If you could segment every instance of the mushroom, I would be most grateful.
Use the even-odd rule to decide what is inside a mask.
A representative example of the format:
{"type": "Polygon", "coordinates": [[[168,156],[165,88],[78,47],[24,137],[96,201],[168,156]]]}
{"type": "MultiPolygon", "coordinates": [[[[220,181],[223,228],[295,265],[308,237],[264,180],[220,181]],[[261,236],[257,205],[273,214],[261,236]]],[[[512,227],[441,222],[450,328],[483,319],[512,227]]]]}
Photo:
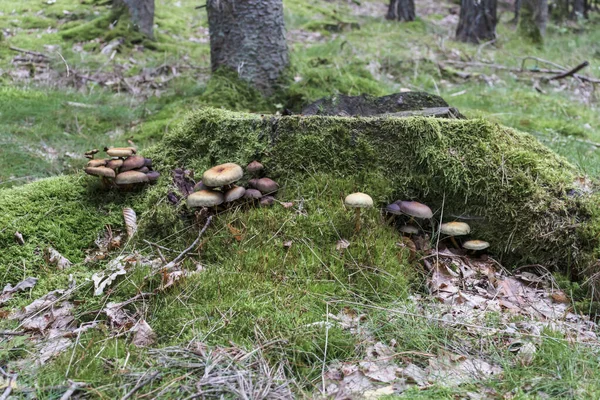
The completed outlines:
{"type": "Polygon", "coordinates": [[[431,219],[433,216],[432,210],[427,206],[421,203],[414,201],[399,201],[394,204],[398,204],[399,207],[402,213],[409,215],[411,218],[431,219]]]}
{"type": "Polygon", "coordinates": [[[211,187],[215,187],[226,186],[231,184],[237,181],[242,178],[243,174],[242,168],[238,165],[234,163],[227,163],[220,165],[216,166],[204,172],[203,176],[202,181],[206,186],[211,187]]]}
{"type": "Polygon", "coordinates": [[[246,189],[245,193],[243,197],[247,199],[254,200],[260,199],[262,197],[262,193],[259,190],[255,189],[246,189]]]}
{"type": "Polygon", "coordinates": [[[193,190],[194,192],[202,190],[209,189],[208,186],[204,185],[202,181],[200,181],[194,185],[193,190]]]}
{"type": "Polygon", "coordinates": [[[121,168],[120,166],[120,172],[123,172],[136,169],[141,168],[145,166],[145,161],[146,159],[142,156],[137,155],[133,155],[128,157],[123,161],[121,168]]]}
{"type": "Polygon", "coordinates": [[[346,196],[344,203],[347,207],[355,208],[355,232],[359,231],[361,226],[360,221],[360,208],[368,208],[373,206],[373,201],[371,197],[364,193],[358,192],[346,196]]]}
{"type": "Polygon", "coordinates": [[[106,163],[106,167],[111,169],[115,170],[119,168],[123,165],[124,161],[121,159],[114,159],[110,160],[106,163]]]}
{"type": "Polygon", "coordinates": [[[216,191],[210,190],[200,190],[189,195],[186,202],[188,207],[192,208],[197,207],[211,207],[219,205],[223,203],[224,197],[222,193],[216,191]]]}
{"type": "Polygon", "coordinates": [[[87,174],[106,178],[115,178],[115,171],[109,168],[101,166],[97,167],[86,167],[84,170],[87,174]]]}
{"type": "Polygon", "coordinates": [[[146,174],[150,183],[155,183],[158,179],[160,175],[161,174],[157,171],[151,171],[146,174]]]}
{"type": "Polygon", "coordinates": [[[89,161],[86,166],[89,167],[95,167],[106,166],[107,164],[107,160],[103,159],[93,159],[89,161]]]}
{"type": "Polygon", "coordinates": [[[145,162],[144,164],[145,166],[150,168],[151,166],[152,168],[153,163],[151,159],[147,158],[144,158],[145,162]]]}
{"type": "Polygon", "coordinates": [[[274,204],[275,200],[276,199],[272,196],[265,196],[260,199],[260,205],[263,206],[270,206],[274,204]]]}
{"type": "Polygon", "coordinates": [[[404,225],[399,228],[400,232],[402,232],[408,234],[408,235],[417,234],[419,233],[419,229],[413,225],[407,224],[405,225],[404,225]]]}
{"type": "Polygon", "coordinates": [[[440,229],[440,233],[444,234],[450,237],[450,239],[455,247],[458,248],[460,247],[456,241],[454,237],[457,236],[461,236],[466,235],[470,233],[470,227],[467,223],[461,222],[450,222],[441,224],[440,229]]]}
{"type": "Polygon", "coordinates": [[[393,216],[394,215],[398,215],[402,214],[399,204],[393,203],[386,206],[385,211],[390,214],[392,214],[393,215],[388,219],[387,223],[391,223],[394,217],[393,216]]]}
{"type": "Polygon", "coordinates": [[[145,183],[149,181],[148,177],[145,173],[137,171],[128,171],[120,173],[116,176],[115,183],[116,185],[123,186],[131,185],[141,183],[145,183]]]}
{"type": "Polygon", "coordinates": [[[243,197],[246,191],[247,190],[243,187],[239,186],[235,186],[225,192],[224,197],[224,202],[229,203],[227,202],[232,202],[239,199],[243,197]]]}
{"type": "Polygon", "coordinates": [[[253,175],[258,175],[264,168],[264,166],[259,162],[255,160],[253,161],[247,165],[246,170],[253,175]]]}
{"type": "Polygon", "coordinates": [[[133,170],[136,171],[140,172],[148,174],[146,173],[150,172],[150,169],[148,167],[144,166],[143,167],[135,169],[133,170]]]}
{"type": "Polygon", "coordinates": [[[85,157],[92,160],[94,159],[95,153],[96,155],[99,151],[98,149],[95,149],[88,151],[84,153],[85,157]]]}
{"type": "Polygon", "coordinates": [[[274,193],[278,190],[279,186],[276,182],[269,178],[262,178],[258,179],[253,179],[249,181],[249,184],[260,191],[261,193],[266,194],[274,193]]]}
{"type": "Polygon", "coordinates": [[[474,252],[481,251],[487,249],[490,245],[488,242],[480,240],[470,240],[463,243],[463,248],[468,249],[466,250],[471,250],[474,252]]]}
{"type": "Polygon", "coordinates": [[[114,157],[128,157],[136,153],[135,149],[131,147],[126,147],[124,148],[105,148],[105,151],[109,156],[114,157]]]}

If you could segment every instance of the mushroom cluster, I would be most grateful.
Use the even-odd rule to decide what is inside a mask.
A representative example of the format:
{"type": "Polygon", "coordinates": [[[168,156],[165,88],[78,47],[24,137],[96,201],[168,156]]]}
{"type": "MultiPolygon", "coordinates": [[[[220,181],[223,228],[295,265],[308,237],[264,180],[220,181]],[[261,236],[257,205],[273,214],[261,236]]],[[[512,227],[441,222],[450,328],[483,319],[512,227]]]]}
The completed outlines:
{"type": "Polygon", "coordinates": [[[104,159],[96,159],[94,158],[98,151],[97,149],[92,150],[85,153],[86,158],[90,159],[84,170],[87,174],[100,177],[102,182],[105,187],[111,187],[115,186],[125,190],[134,188],[149,183],[155,183],[158,179],[160,174],[152,169],[152,160],[136,154],[136,149],[132,147],[124,147],[122,148],[105,148],[104,150],[109,157],[104,159]]]}
{"type": "Polygon", "coordinates": [[[238,186],[234,184],[243,178],[244,173],[242,167],[234,163],[227,163],[215,166],[204,172],[201,180],[194,187],[194,192],[187,197],[187,206],[191,208],[206,208],[218,206],[222,204],[233,205],[243,201],[253,203],[257,202],[262,206],[269,206],[274,204],[275,200],[273,196],[280,186],[273,180],[267,177],[260,177],[264,168],[262,164],[257,161],[253,161],[245,168],[252,178],[248,181],[249,187],[238,186]]]}
{"type": "MultiPolygon", "coordinates": [[[[400,226],[399,230],[408,235],[418,234],[420,230],[413,224],[415,219],[430,219],[434,216],[432,210],[427,206],[421,203],[414,201],[405,201],[399,200],[385,207],[385,211],[391,215],[389,222],[397,215],[405,215],[410,217],[409,221],[400,226]]],[[[444,235],[443,239],[449,239],[456,249],[461,247],[455,237],[469,235],[471,231],[470,227],[467,223],[454,221],[440,224],[439,235],[444,235]]],[[[481,240],[468,240],[462,243],[462,248],[475,252],[484,250],[489,247],[489,243],[481,240]]]]}

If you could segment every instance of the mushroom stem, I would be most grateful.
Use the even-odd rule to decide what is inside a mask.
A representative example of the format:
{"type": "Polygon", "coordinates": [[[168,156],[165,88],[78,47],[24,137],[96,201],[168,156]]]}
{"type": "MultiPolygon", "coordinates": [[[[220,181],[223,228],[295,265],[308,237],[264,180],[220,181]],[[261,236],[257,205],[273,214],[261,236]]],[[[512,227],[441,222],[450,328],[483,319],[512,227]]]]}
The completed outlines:
{"type": "Polygon", "coordinates": [[[455,236],[450,236],[450,239],[452,243],[455,247],[455,248],[459,249],[460,247],[454,237],[455,236]]]}
{"type": "Polygon", "coordinates": [[[361,227],[360,208],[356,208],[355,211],[355,233],[360,231],[361,227]]]}

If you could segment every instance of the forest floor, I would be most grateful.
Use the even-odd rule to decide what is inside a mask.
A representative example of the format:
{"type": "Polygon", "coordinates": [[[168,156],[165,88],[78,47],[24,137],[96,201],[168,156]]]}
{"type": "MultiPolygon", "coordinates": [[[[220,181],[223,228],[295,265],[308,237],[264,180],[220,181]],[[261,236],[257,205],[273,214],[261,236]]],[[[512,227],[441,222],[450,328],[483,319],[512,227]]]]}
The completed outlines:
{"type": "MultiPolygon", "coordinates": [[[[59,398],[71,388],[92,397],[183,398],[201,390],[237,397],[263,391],[275,398],[290,398],[290,391],[310,397],[325,394],[365,392],[371,397],[468,399],[593,398],[600,396],[597,327],[570,298],[580,295],[578,286],[548,273],[540,266],[511,275],[491,259],[453,258],[442,250],[421,244],[419,250],[447,261],[435,270],[414,272],[410,243],[399,244],[394,230],[382,227],[353,237],[352,246],[343,237],[353,224],[332,206],[352,185],[315,176],[311,182],[297,182],[298,192],[321,194],[309,200],[315,212],[282,232],[295,239],[288,244],[272,240],[290,218],[286,208],[235,213],[216,223],[215,236],[219,242],[211,263],[197,266],[185,286],[167,294],[169,277],[156,286],[160,299],[135,298],[135,314],[122,314],[126,302],[147,287],[155,260],[125,247],[106,266],[118,272],[128,265],[141,265],[104,296],[82,301],[91,291],[88,266],[78,265],[70,272],[33,271],[19,261],[0,269],[0,282],[22,267],[22,291],[4,290],[0,303],[11,309],[25,306],[50,291],[54,303],[66,294],[80,293],[77,302],[61,301],[54,312],[66,318],[77,305],[78,330],[65,331],[60,316],[37,330],[59,337],[51,346],[35,337],[20,334],[23,321],[7,320],[8,308],[0,309],[0,328],[20,333],[0,338],[0,367],[19,372],[15,383],[7,376],[0,376],[0,393],[9,386],[21,398],[59,398]],[[356,282],[285,282],[285,265],[306,265],[307,271],[363,259],[401,276],[379,280],[386,293],[372,297],[356,282]],[[500,282],[504,288],[496,299],[485,299],[479,289],[500,282]],[[255,275],[231,274],[255,262],[262,281],[248,283],[255,275]],[[335,248],[323,251],[316,236],[338,237],[335,248]],[[232,247],[245,256],[231,260],[218,253],[232,247]],[[134,331],[142,350],[125,341],[134,331]],[[34,367],[32,360],[41,353],[47,364],[34,367]],[[391,258],[404,260],[390,267],[388,248],[396,248],[391,258]],[[146,352],[143,342],[156,340],[161,344],[146,352]],[[336,304],[323,299],[333,292],[341,299],[336,304]],[[227,286],[241,289],[239,296],[227,292],[227,286]],[[203,268],[219,270],[219,274],[200,273],[203,268]],[[81,285],[69,288],[71,274],[81,285]],[[37,284],[26,279],[30,275],[42,277],[37,284]],[[108,323],[98,325],[96,319],[101,314],[108,323]]],[[[381,1],[351,1],[283,0],[294,76],[283,92],[269,100],[223,76],[210,80],[210,60],[206,12],[196,0],[156,1],[156,43],[118,38],[122,26],[109,20],[110,8],[92,0],[20,1],[0,0],[0,190],[15,187],[43,178],[76,172],[85,164],[84,150],[133,143],[143,151],[175,127],[190,109],[206,106],[262,113],[280,112],[286,107],[298,112],[304,104],[334,93],[385,95],[405,88],[438,94],[468,117],[482,117],[531,134],[593,178],[600,176],[600,85],[572,78],[544,82],[539,69],[569,69],[587,60],[591,64],[579,73],[600,80],[600,19],[594,12],[591,21],[550,23],[544,48],[523,43],[514,30],[508,5],[501,5],[498,40],[477,46],[454,42],[458,6],[450,1],[418,1],[417,22],[395,23],[384,20],[386,5],[381,1]]],[[[54,190],[57,180],[22,190],[29,197],[36,188],[54,190]]],[[[194,235],[187,238],[168,243],[169,248],[185,249],[194,235]]],[[[377,227],[380,215],[368,214],[364,224],[377,227]]]]}

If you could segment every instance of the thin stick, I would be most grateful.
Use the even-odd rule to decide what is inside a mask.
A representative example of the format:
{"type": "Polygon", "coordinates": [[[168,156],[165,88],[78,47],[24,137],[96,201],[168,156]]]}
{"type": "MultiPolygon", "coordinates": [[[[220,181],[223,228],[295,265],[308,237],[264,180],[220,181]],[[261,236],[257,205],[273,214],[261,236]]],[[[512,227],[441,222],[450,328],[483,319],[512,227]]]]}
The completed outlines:
{"type": "Polygon", "coordinates": [[[26,334],[25,331],[0,331],[0,336],[23,336],[26,334]]]}
{"type": "Polygon", "coordinates": [[[322,368],[322,389],[324,395],[326,390],[325,379],[325,373],[327,354],[328,345],[329,323],[329,304],[330,303],[326,302],[326,313],[325,336],[325,343],[323,359],[322,368]]]}
{"type": "Polygon", "coordinates": [[[120,399],[122,400],[126,400],[130,398],[139,390],[144,386],[146,385],[155,379],[159,374],[159,372],[154,372],[152,375],[143,381],[139,383],[129,392],[120,399]]]}
{"type": "Polygon", "coordinates": [[[71,384],[66,392],[61,396],[60,400],[66,400],[70,399],[72,395],[82,387],[86,385],[85,383],[79,382],[71,382],[71,384]]]}
{"type": "Polygon", "coordinates": [[[17,48],[12,46],[9,47],[10,50],[26,54],[37,56],[45,58],[50,58],[46,54],[29,50],[17,48]]]}
{"type": "Polygon", "coordinates": [[[189,252],[196,247],[202,236],[208,227],[212,219],[212,216],[209,216],[204,226],[199,232],[198,236],[194,242],[174,259],[163,267],[165,269],[170,269],[175,267],[185,256],[189,252]]]}
{"type": "MultiPolygon", "coordinates": [[[[0,400],[7,400],[9,397],[12,391],[13,387],[13,382],[15,382],[17,378],[17,374],[12,374],[14,375],[10,375],[9,382],[8,380],[7,386],[4,392],[0,398],[0,400]]],[[[6,375],[7,375],[3,370],[2,372],[6,375]]]]}
{"type": "Polygon", "coordinates": [[[556,75],[552,77],[548,78],[548,81],[563,79],[570,76],[574,76],[577,72],[586,67],[589,65],[589,61],[585,61],[582,63],[570,70],[561,74],[556,75]]]}

